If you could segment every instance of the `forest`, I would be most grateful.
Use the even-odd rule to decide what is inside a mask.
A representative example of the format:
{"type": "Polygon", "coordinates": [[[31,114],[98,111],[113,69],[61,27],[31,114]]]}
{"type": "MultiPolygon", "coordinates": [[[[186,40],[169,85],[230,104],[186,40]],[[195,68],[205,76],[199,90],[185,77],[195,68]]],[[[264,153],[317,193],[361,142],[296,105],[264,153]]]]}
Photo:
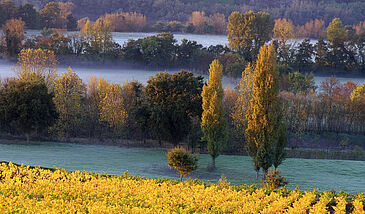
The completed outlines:
{"type": "MultiPolygon", "coordinates": [[[[165,21],[173,21],[186,22],[193,11],[203,11],[210,15],[217,13],[223,14],[227,17],[234,11],[246,12],[250,10],[259,11],[264,11],[269,12],[274,19],[284,18],[293,20],[296,25],[302,25],[311,19],[322,19],[328,24],[335,16],[343,19],[345,24],[353,24],[365,20],[364,14],[365,4],[362,0],[348,0],[344,1],[336,0],[229,0],[225,1],[219,0],[201,0],[197,1],[187,0],[121,0],[118,1],[113,0],[71,0],[75,4],[74,15],[79,19],[85,17],[95,20],[106,13],[127,12],[137,12],[145,15],[150,22],[165,21]]],[[[36,6],[39,10],[45,6],[51,0],[13,0],[17,4],[29,3],[36,6]]]]}

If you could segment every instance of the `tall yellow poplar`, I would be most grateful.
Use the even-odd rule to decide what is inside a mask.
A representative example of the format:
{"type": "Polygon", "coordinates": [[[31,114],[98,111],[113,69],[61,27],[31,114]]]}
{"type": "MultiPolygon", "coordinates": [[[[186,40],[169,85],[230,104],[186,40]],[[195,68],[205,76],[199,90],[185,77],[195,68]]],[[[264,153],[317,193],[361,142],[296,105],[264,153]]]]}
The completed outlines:
{"type": "Polygon", "coordinates": [[[256,170],[262,168],[265,176],[268,170],[272,165],[274,161],[274,148],[278,145],[279,135],[279,128],[281,125],[281,114],[280,101],[278,97],[279,89],[279,74],[276,65],[276,53],[273,44],[268,45],[270,46],[265,45],[262,47],[258,56],[255,69],[253,76],[252,97],[250,101],[250,105],[246,114],[247,121],[246,138],[247,143],[246,148],[250,148],[256,170]],[[253,154],[255,151],[256,155],[253,154]]]}
{"type": "Polygon", "coordinates": [[[209,79],[207,80],[207,84],[203,86],[202,97],[203,103],[202,105],[203,109],[201,127],[204,135],[203,140],[207,141],[208,145],[208,152],[212,158],[212,169],[216,168],[215,164],[215,160],[219,155],[219,153],[225,144],[227,140],[227,122],[224,116],[224,110],[223,103],[224,91],[222,87],[222,72],[223,68],[218,60],[214,60],[210,66],[209,73],[209,79]]]}

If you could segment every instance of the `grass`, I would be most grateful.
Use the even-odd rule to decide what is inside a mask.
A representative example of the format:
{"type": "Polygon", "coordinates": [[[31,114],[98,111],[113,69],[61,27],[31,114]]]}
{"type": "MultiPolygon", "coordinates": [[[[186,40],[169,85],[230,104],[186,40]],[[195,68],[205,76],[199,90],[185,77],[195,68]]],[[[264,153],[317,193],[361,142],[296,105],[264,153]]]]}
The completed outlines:
{"type": "MultiPolygon", "coordinates": [[[[167,166],[165,152],[160,150],[135,148],[127,148],[111,146],[95,145],[87,145],[60,143],[43,143],[21,144],[0,144],[0,159],[4,161],[11,161],[18,164],[35,165],[40,165],[43,167],[56,167],[63,168],[70,171],[80,170],[119,175],[128,170],[131,175],[137,175],[156,178],[165,177],[175,179],[179,178],[178,174],[167,166]]],[[[298,159],[292,159],[287,159],[279,168],[287,179],[289,183],[289,188],[295,188],[298,184],[302,190],[317,188],[322,191],[341,190],[352,193],[361,192],[365,192],[365,183],[362,181],[365,174],[365,165],[363,161],[322,160],[298,159]]],[[[214,171],[207,170],[211,160],[208,154],[199,155],[199,166],[198,170],[192,173],[190,177],[215,182],[223,175],[233,184],[237,185],[244,184],[252,184],[257,182],[250,158],[245,156],[231,156],[223,155],[218,157],[216,162],[218,170],[214,171]]]]}

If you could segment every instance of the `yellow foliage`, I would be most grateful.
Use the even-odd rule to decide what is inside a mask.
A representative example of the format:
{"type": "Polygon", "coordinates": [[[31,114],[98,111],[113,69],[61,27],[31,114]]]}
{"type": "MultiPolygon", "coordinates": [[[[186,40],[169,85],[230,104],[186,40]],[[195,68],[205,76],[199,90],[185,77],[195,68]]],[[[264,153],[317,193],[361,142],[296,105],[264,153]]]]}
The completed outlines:
{"type": "MultiPolygon", "coordinates": [[[[77,171],[73,172],[58,169],[54,171],[43,169],[38,167],[32,168],[28,166],[17,166],[11,163],[1,163],[0,168],[0,213],[297,213],[306,213],[318,203],[327,203],[327,199],[315,201],[317,195],[315,191],[310,191],[303,194],[296,190],[292,191],[287,195],[279,192],[266,193],[262,188],[251,192],[245,189],[238,190],[230,186],[223,188],[219,185],[190,184],[185,182],[163,181],[163,182],[152,179],[145,179],[136,177],[103,175],[77,171]]],[[[361,198],[357,198],[352,202],[355,207],[353,213],[363,213],[361,198]]],[[[337,211],[343,211],[343,198],[336,198],[339,204],[332,208],[337,211]]]]}
{"type": "Polygon", "coordinates": [[[17,75],[21,78],[25,73],[35,73],[44,77],[47,83],[48,87],[53,87],[57,78],[57,66],[58,62],[55,55],[53,51],[38,49],[34,50],[30,49],[24,49],[19,53],[18,60],[16,70],[17,75]]]}

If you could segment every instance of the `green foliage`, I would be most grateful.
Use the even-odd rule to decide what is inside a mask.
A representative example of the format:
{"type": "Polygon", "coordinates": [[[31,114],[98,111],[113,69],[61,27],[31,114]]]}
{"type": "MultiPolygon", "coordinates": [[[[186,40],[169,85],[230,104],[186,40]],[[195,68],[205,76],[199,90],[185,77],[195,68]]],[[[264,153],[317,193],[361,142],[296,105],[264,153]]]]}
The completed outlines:
{"type": "Polygon", "coordinates": [[[56,109],[52,99],[54,95],[48,89],[44,78],[38,74],[34,73],[26,73],[18,79],[10,79],[6,86],[2,87],[0,93],[0,117],[1,125],[11,131],[19,131],[26,136],[29,142],[29,136],[40,133],[45,130],[54,123],[57,117],[56,109]]]}
{"type": "Polygon", "coordinates": [[[212,158],[212,168],[215,169],[215,160],[219,155],[222,148],[226,143],[227,139],[227,122],[224,116],[223,97],[224,95],[222,85],[222,66],[218,60],[214,60],[210,67],[209,73],[209,78],[206,85],[204,85],[203,90],[201,95],[203,102],[202,106],[203,110],[201,126],[204,135],[203,140],[207,141],[208,145],[208,152],[212,158]]]}
{"type": "Polygon", "coordinates": [[[313,58],[314,52],[314,48],[309,39],[305,39],[302,43],[301,42],[297,48],[295,55],[295,66],[301,70],[303,70],[305,71],[310,69],[313,63],[312,56],[313,58]]]}
{"type": "Polygon", "coordinates": [[[185,139],[191,128],[192,124],[192,118],[197,116],[200,117],[202,111],[201,106],[202,101],[200,96],[203,85],[201,76],[196,77],[190,72],[182,70],[182,71],[170,75],[167,72],[159,73],[149,79],[145,90],[145,94],[149,109],[151,122],[150,127],[154,136],[160,140],[166,140],[176,145],[184,139],[185,139]]]}
{"type": "Polygon", "coordinates": [[[363,148],[357,145],[356,145],[351,152],[351,154],[353,157],[358,158],[365,155],[365,152],[364,152],[363,148]]]}
{"type": "Polygon", "coordinates": [[[182,182],[182,177],[185,176],[189,175],[190,173],[198,168],[198,158],[196,155],[192,155],[192,154],[181,147],[176,147],[176,148],[169,150],[167,154],[168,164],[170,168],[175,168],[180,174],[180,179],[182,182]]]}
{"type": "Polygon", "coordinates": [[[315,91],[316,89],[315,83],[314,80],[314,75],[312,74],[306,74],[304,75],[298,72],[293,72],[295,73],[289,73],[289,91],[293,92],[294,93],[300,93],[300,92],[304,93],[308,93],[311,91],[315,91]]]}

